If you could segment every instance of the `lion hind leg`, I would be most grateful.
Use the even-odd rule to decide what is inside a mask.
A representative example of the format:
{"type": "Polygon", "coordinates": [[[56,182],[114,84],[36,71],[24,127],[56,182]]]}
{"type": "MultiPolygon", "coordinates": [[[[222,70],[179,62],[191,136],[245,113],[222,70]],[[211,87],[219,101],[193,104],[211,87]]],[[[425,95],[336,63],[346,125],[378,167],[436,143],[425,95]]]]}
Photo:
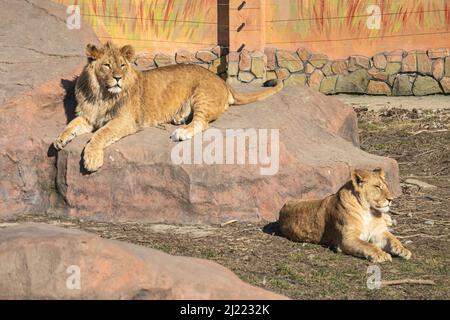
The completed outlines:
{"type": "Polygon", "coordinates": [[[174,141],[182,141],[190,139],[196,134],[201,132],[207,129],[209,125],[209,121],[208,121],[202,117],[197,116],[194,114],[193,120],[187,125],[185,127],[176,129],[171,135],[171,139],[174,141]]]}
{"type": "Polygon", "coordinates": [[[191,119],[193,114],[192,112],[191,103],[190,101],[186,101],[182,106],[178,113],[173,117],[172,122],[173,124],[178,125],[184,124],[188,123],[191,119]]]}

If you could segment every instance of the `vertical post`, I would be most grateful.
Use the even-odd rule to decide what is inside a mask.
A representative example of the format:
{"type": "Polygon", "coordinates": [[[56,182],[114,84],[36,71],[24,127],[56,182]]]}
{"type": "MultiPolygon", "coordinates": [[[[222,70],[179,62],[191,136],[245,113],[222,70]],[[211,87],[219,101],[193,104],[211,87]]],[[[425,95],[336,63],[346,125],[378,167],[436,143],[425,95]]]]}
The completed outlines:
{"type": "Polygon", "coordinates": [[[229,52],[230,40],[230,9],[229,0],[217,0],[217,40],[218,44],[221,48],[221,52],[229,52]]]}
{"type": "Polygon", "coordinates": [[[249,50],[247,51],[259,50],[263,51],[265,46],[265,22],[266,0],[229,0],[229,42],[230,52],[235,51],[240,51],[244,49],[249,50]]]}

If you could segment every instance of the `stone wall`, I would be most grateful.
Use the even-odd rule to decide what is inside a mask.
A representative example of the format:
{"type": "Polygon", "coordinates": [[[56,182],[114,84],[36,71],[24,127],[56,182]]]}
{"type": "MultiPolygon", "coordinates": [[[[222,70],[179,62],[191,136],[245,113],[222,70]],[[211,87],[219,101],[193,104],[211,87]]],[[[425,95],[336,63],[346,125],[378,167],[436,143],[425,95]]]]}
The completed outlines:
{"type": "Polygon", "coordinates": [[[353,94],[388,95],[404,96],[411,95],[421,96],[435,94],[450,94],[450,49],[444,48],[424,50],[406,51],[400,49],[390,52],[379,53],[371,57],[356,55],[351,56],[346,59],[331,60],[324,54],[310,52],[304,48],[300,48],[294,52],[267,48],[264,52],[258,51],[251,52],[244,50],[240,52],[232,52],[224,56],[219,45],[209,50],[203,50],[193,53],[186,51],[179,51],[174,56],[162,54],[139,53],[135,62],[138,69],[145,70],[177,63],[193,63],[204,67],[218,74],[230,83],[261,83],[270,79],[282,79],[286,85],[308,86],[327,94],[347,93],[353,94]]]}

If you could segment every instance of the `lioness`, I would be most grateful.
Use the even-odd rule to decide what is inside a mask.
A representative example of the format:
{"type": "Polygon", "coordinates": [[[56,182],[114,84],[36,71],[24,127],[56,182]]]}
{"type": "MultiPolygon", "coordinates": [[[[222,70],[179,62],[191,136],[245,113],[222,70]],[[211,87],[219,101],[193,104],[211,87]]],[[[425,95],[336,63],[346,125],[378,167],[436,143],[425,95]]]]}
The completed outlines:
{"type": "Polygon", "coordinates": [[[389,210],[390,205],[393,198],[385,181],[385,175],[382,169],[376,169],[372,171],[358,170],[352,171],[350,180],[337,193],[320,200],[304,200],[296,199],[287,202],[281,210],[278,222],[281,234],[294,241],[322,244],[338,249],[348,254],[368,259],[373,262],[379,262],[392,261],[390,253],[408,260],[411,256],[411,252],[405,248],[397,238],[389,232],[387,227],[391,222],[390,216],[386,214],[389,210]]]}
{"type": "Polygon", "coordinates": [[[77,117],[70,122],[53,144],[58,151],[78,135],[96,131],[84,150],[84,167],[89,171],[97,171],[103,164],[104,148],[125,136],[135,133],[145,127],[171,122],[183,125],[192,114],[192,121],[184,127],[176,129],[170,137],[176,141],[185,140],[208,127],[208,123],[216,119],[232,104],[245,104],[263,99],[281,90],[282,82],[271,82],[272,87],[260,92],[243,94],[235,91],[224,82],[220,77],[200,66],[192,65],[174,65],[143,72],[136,71],[131,64],[135,52],[133,47],[128,45],[118,48],[109,42],[100,48],[90,44],[85,48],[88,61],[76,83],[75,94],[77,102],[76,113],[77,117]]]}

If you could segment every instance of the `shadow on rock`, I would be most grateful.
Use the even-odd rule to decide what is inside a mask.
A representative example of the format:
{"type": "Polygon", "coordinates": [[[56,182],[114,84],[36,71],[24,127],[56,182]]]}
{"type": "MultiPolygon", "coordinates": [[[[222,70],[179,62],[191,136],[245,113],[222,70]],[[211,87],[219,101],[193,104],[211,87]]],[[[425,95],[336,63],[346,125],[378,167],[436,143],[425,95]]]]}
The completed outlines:
{"type": "Polygon", "coordinates": [[[75,85],[77,80],[77,76],[75,79],[71,80],[67,79],[63,79],[61,80],[61,84],[65,91],[64,104],[64,106],[67,122],[68,123],[76,117],[75,113],[76,105],[77,105],[75,97],[75,85]]]}

